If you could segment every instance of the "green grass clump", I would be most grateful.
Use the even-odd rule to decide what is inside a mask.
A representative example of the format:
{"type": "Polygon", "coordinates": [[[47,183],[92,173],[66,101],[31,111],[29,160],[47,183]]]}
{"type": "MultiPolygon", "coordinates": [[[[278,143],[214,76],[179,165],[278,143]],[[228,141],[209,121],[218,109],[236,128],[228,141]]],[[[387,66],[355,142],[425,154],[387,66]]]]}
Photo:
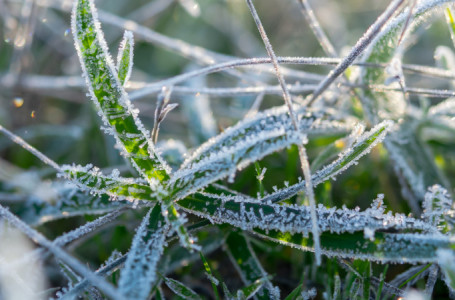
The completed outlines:
{"type": "MultiPolygon", "coordinates": [[[[239,11],[228,3],[188,0],[150,2],[135,10],[116,2],[118,14],[96,9],[94,0],[74,0],[71,12],[71,31],[74,41],[68,56],[77,53],[83,77],[22,74],[22,57],[34,47],[28,39],[35,16],[25,0],[19,25],[10,11],[5,12],[5,30],[17,25],[8,72],[0,78],[0,84],[17,93],[48,92],[50,97],[73,99],[77,104],[64,102],[59,109],[49,104],[41,112],[64,114],[59,125],[46,126],[33,123],[20,135],[1,126],[0,152],[6,156],[0,160],[0,289],[0,298],[125,299],[386,299],[401,297],[441,298],[455,295],[454,208],[451,186],[453,182],[455,94],[453,90],[455,54],[445,45],[436,50],[439,67],[408,63],[406,54],[413,55],[412,43],[425,33],[421,24],[429,21],[445,22],[439,12],[444,9],[449,28],[445,40],[454,35],[452,10],[444,0],[413,2],[406,8],[403,0],[392,0],[343,59],[323,30],[308,0],[300,0],[295,3],[327,57],[276,56],[283,49],[264,16],[275,13],[263,3],[259,14],[251,0],[239,11]],[[209,39],[189,27],[205,28],[209,24],[227,36],[233,48],[208,50],[209,39]],[[166,18],[156,20],[156,28],[201,39],[202,48],[142,26],[161,14],[166,18]],[[252,14],[254,23],[234,22],[234,31],[226,30],[226,19],[213,19],[214,12],[227,17],[252,14]],[[149,79],[145,73],[163,76],[149,65],[163,66],[163,59],[170,70],[177,68],[179,74],[164,80],[149,79]],[[125,29],[115,63],[106,40],[119,40],[118,27],[125,29]],[[191,60],[188,64],[157,49],[155,44],[191,60]],[[12,226],[29,237],[33,245],[10,234],[12,226]],[[286,64],[314,66],[310,71],[282,67],[286,64]],[[437,85],[417,87],[420,76],[437,85]],[[31,168],[35,156],[47,166],[31,168]],[[95,105],[87,105],[81,90],[86,91],[95,105]],[[232,55],[237,51],[251,58],[242,59],[232,55]],[[6,245],[17,243],[18,251],[11,251],[6,245]],[[100,21],[117,28],[101,29],[100,21]],[[336,66],[326,76],[324,66],[336,66]],[[80,117],[68,122],[64,119],[75,114],[80,117]],[[156,104],[150,104],[149,96],[157,96],[156,104]],[[258,29],[260,38],[247,32],[258,29]],[[254,57],[265,51],[268,57],[254,57]]],[[[49,19],[56,23],[65,7],[40,5],[50,10],[49,19]]],[[[15,95],[14,109],[30,109],[28,100],[15,95]]],[[[219,47],[217,33],[208,31],[201,34],[213,37],[219,47]]],[[[7,124],[10,117],[0,115],[1,124],[7,124]]]]}

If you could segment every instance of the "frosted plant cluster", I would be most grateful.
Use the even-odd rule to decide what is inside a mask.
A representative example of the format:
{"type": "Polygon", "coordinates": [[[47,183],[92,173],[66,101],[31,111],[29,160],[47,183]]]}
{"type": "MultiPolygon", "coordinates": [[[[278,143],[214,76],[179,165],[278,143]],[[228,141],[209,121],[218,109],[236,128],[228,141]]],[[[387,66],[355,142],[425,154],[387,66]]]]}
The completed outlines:
{"type": "MultiPolygon", "coordinates": [[[[105,169],[93,165],[59,164],[1,125],[0,132],[41,160],[58,175],[49,180],[11,167],[4,175],[0,170],[1,188],[8,192],[0,192],[0,219],[21,231],[39,246],[11,262],[0,259],[0,299],[3,295],[2,276],[11,270],[15,284],[24,284],[15,270],[28,263],[44,264],[51,254],[67,284],[57,291],[45,290],[37,294],[63,299],[82,297],[89,299],[162,299],[170,293],[186,299],[203,299],[200,289],[169,276],[179,268],[200,262],[215,299],[312,299],[316,297],[327,299],[381,299],[394,296],[413,295],[430,298],[439,279],[443,280],[451,297],[455,296],[454,207],[447,171],[449,162],[435,159],[426,142],[453,143],[455,104],[453,91],[410,87],[407,83],[407,72],[454,81],[453,50],[440,46],[435,52],[439,67],[404,64],[403,57],[421,24],[444,12],[452,35],[455,27],[449,0],[411,1],[393,0],[342,59],[320,26],[308,0],[296,0],[297,4],[328,58],[288,57],[277,56],[252,0],[245,0],[261,38],[254,46],[267,52],[267,57],[243,59],[213,52],[160,34],[133,21],[102,11],[98,13],[93,0],[73,0],[72,5],[71,29],[84,80],[70,81],[87,90],[102,123],[101,131],[115,140],[114,147],[131,168],[121,166],[105,169]],[[401,194],[396,195],[412,213],[393,212],[391,208],[403,210],[402,204],[388,197],[388,190],[358,207],[345,204],[335,205],[326,199],[333,183],[365,160],[365,156],[380,165],[389,160],[396,178],[379,177],[381,181],[396,180],[401,194]],[[135,35],[195,60],[178,76],[152,83],[131,82],[135,35]],[[124,252],[113,251],[96,270],[72,253],[69,245],[84,242],[103,229],[121,222],[122,218],[136,219],[127,227],[133,232],[129,249],[124,252]],[[287,295],[273,272],[268,272],[256,251],[269,252],[292,248],[313,254],[298,262],[311,261],[313,265],[305,269],[300,283],[287,295]],[[245,106],[235,125],[220,128],[209,96],[242,98],[246,95],[255,95],[254,103],[245,106]],[[235,291],[204,256],[223,248],[244,285],[235,291]],[[186,141],[161,137],[160,130],[167,127],[171,115],[180,108],[187,117],[192,136],[186,141]],[[49,222],[70,217],[95,215],[83,224],[51,240],[37,230],[49,222]],[[271,156],[286,153],[290,161],[293,152],[296,178],[272,178],[281,185],[265,186],[278,170],[274,164],[267,164],[271,156]],[[137,99],[158,93],[153,128],[149,131],[139,117],[137,99]],[[125,29],[114,63],[99,20],[125,29]],[[345,270],[346,278],[341,278],[338,269],[326,276],[327,289],[305,285],[306,276],[312,277],[321,264],[345,270]],[[250,86],[207,88],[206,74],[221,72],[250,86]],[[288,64],[335,66],[326,76],[283,67],[288,64]],[[257,172],[252,181],[258,184],[258,193],[242,192],[241,178],[254,166],[257,172]],[[386,275],[389,264],[415,264],[391,280],[386,275]],[[282,96],[284,103],[260,110],[269,94],[282,96]],[[414,98],[421,95],[445,99],[436,103],[420,98],[420,106],[414,98]],[[423,291],[409,290],[420,281],[425,280],[423,291]],[[268,85],[257,78],[273,78],[279,85],[268,85]],[[29,192],[42,185],[49,187],[46,193],[29,192]],[[26,189],[19,178],[34,178],[26,189]],[[374,267],[382,264],[387,266],[379,276],[374,267]],[[174,95],[182,96],[183,104],[174,103],[174,95]],[[21,202],[21,209],[7,203],[21,202]]],[[[178,4],[192,17],[201,18],[204,9],[196,0],[178,0],[178,4]]],[[[156,0],[154,11],[166,10],[166,1],[156,0]]],[[[26,78],[21,82],[33,86],[34,78],[26,78]]],[[[140,20],[143,12],[137,11],[130,14],[140,20]]],[[[345,184],[343,190],[358,189],[352,184],[345,184]]]]}

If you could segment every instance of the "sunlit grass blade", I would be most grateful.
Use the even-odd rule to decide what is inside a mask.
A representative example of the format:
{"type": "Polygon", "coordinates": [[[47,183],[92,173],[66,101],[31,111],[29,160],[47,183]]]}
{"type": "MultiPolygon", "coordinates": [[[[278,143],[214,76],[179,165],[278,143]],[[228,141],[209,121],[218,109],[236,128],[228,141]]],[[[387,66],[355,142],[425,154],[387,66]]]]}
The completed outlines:
{"type": "Polygon", "coordinates": [[[128,31],[125,31],[122,41],[119,48],[117,59],[117,66],[118,76],[120,83],[124,86],[128,81],[131,74],[133,64],[133,60],[134,40],[132,32],[128,31]]]}
{"type": "Polygon", "coordinates": [[[236,268],[240,273],[243,282],[247,285],[253,284],[259,279],[263,279],[263,288],[257,292],[256,297],[259,299],[280,299],[280,292],[278,287],[274,287],[268,278],[269,275],[266,273],[254,252],[248,240],[242,233],[236,232],[231,232],[226,240],[226,244],[228,252],[231,258],[232,263],[236,265],[236,268]]]}
{"type": "Polygon", "coordinates": [[[455,23],[454,16],[453,12],[452,7],[447,7],[445,10],[445,14],[449,29],[451,38],[453,43],[454,43],[455,46],[455,23]]]}
{"type": "Polygon", "coordinates": [[[119,291],[125,297],[137,299],[148,299],[153,283],[158,279],[157,272],[157,266],[165,245],[165,237],[169,229],[162,214],[160,205],[158,203],[154,208],[150,210],[144,218],[134,237],[131,248],[128,254],[124,269],[120,272],[119,291]]]}
{"type": "Polygon", "coordinates": [[[200,257],[203,263],[207,276],[211,283],[215,298],[215,300],[219,300],[220,298],[217,286],[219,285],[219,281],[213,276],[210,266],[203,254],[200,251],[200,257]]]}
{"type": "Polygon", "coordinates": [[[75,41],[75,45],[78,53],[84,76],[86,80],[90,95],[95,104],[106,127],[105,131],[114,136],[120,149],[125,157],[129,158],[135,168],[148,180],[155,179],[164,180],[168,178],[169,169],[157,153],[150,139],[150,133],[146,130],[137,116],[138,112],[132,105],[123,87],[110,54],[98,21],[96,9],[92,0],[76,0],[74,4],[72,19],[72,29],[75,41]]]}
{"type": "MultiPolygon", "coordinates": [[[[159,181],[165,181],[169,179],[170,169],[157,153],[149,134],[137,116],[138,112],[132,105],[127,94],[120,81],[98,21],[96,11],[93,0],[76,0],[74,4],[72,19],[72,29],[79,58],[91,97],[95,103],[106,127],[105,131],[115,137],[118,146],[121,150],[123,155],[127,157],[140,174],[153,186],[159,181]]],[[[172,205],[167,197],[163,208],[168,221],[179,234],[182,244],[188,247],[192,247],[191,240],[183,226],[183,221],[178,213],[172,205]]],[[[160,190],[164,194],[166,194],[164,190],[160,190]]]]}

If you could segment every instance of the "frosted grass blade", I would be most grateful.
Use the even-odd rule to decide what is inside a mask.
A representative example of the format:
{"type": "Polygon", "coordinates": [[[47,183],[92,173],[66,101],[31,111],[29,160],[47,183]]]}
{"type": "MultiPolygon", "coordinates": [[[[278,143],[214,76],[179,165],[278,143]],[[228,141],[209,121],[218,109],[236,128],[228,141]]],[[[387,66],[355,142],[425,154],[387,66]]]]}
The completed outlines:
{"type": "Polygon", "coordinates": [[[200,189],[221,178],[234,175],[237,169],[241,169],[265,156],[295,144],[305,143],[307,134],[339,134],[346,131],[346,125],[333,120],[326,120],[328,115],[307,113],[302,109],[299,110],[301,119],[299,132],[295,132],[285,106],[277,109],[272,109],[257,115],[252,119],[241,122],[204,144],[182,165],[181,169],[174,174],[170,181],[169,189],[173,191],[173,199],[180,199],[200,189]]]}
{"type": "Polygon", "coordinates": [[[57,201],[54,203],[50,203],[46,201],[40,201],[36,199],[28,199],[25,203],[22,210],[17,211],[18,216],[30,225],[33,226],[41,225],[54,220],[76,216],[87,215],[94,215],[103,214],[115,210],[119,208],[128,206],[128,204],[121,201],[111,201],[111,197],[105,194],[98,196],[96,196],[85,193],[74,187],[64,187],[59,184],[57,196],[57,201]]]}
{"type": "Polygon", "coordinates": [[[197,300],[202,300],[202,299],[198,294],[188,287],[182,283],[176,280],[171,278],[163,277],[163,280],[166,285],[177,295],[184,298],[184,299],[197,300]]]}
{"type": "Polygon", "coordinates": [[[134,40],[132,32],[128,31],[125,31],[122,41],[119,48],[117,59],[117,64],[116,68],[118,72],[118,76],[120,83],[124,86],[128,81],[130,77],[132,69],[133,63],[133,58],[134,40]]]}
{"type": "MultiPolygon", "coordinates": [[[[113,135],[123,155],[127,157],[140,174],[147,180],[152,187],[164,181],[168,180],[171,170],[158,154],[150,138],[150,134],[145,128],[137,116],[138,112],[133,106],[121,83],[112,59],[109,53],[105,39],[101,30],[93,0],[76,0],[74,4],[72,18],[72,29],[79,58],[90,94],[106,127],[104,129],[106,133],[113,135]]],[[[179,234],[182,244],[187,247],[192,247],[191,239],[187,234],[183,225],[183,220],[171,203],[171,199],[166,198],[163,208],[167,220],[179,234]]],[[[160,190],[158,194],[166,194],[165,190],[160,190]]]]}
{"type": "MultiPolygon", "coordinates": [[[[356,138],[356,139],[352,146],[340,154],[338,159],[313,174],[312,179],[313,185],[315,186],[329,179],[334,179],[336,176],[350,167],[358,163],[359,159],[371,151],[371,149],[383,141],[387,134],[392,128],[394,122],[388,121],[384,121],[377,125],[369,131],[356,138]]],[[[305,189],[305,181],[300,181],[300,182],[291,186],[284,188],[264,197],[261,201],[266,202],[278,202],[289,198],[295,195],[299,192],[305,189]]]]}
{"type": "Polygon", "coordinates": [[[156,204],[154,208],[150,210],[144,218],[134,237],[131,248],[128,254],[124,269],[120,272],[119,287],[119,292],[125,297],[132,299],[148,299],[153,284],[157,279],[157,266],[164,249],[165,241],[165,237],[169,229],[162,214],[160,205],[156,204]]]}
{"type": "MultiPolygon", "coordinates": [[[[191,213],[209,220],[213,223],[220,224],[227,223],[244,230],[251,230],[258,228],[265,230],[276,230],[284,232],[308,234],[311,230],[311,223],[310,208],[306,206],[270,204],[262,203],[256,200],[252,201],[238,196],[234,197],[198,193],[176,202],[181,207],[191,213]]],[[[364,231],[368,230],[373,233],[377,230],[408,230],[432,232],[437,232],[436,228],[427,222],[400,214],[393,215],[389,213],[385,214],[383,208],[376,208],[377,203],[375,201],[371,208],[361,211],[357,209],[351,210],[346,208],[338,209],[334,207],[326,208],[321,205],[316,209],[318,224],[321,232],[341,233],[346,232],[364,231]]]]}
{"type": "Polygon", "coordinates": [[[132,105],[118,75],[99,24],[93,0],[76,0],[74,4],[72,19],[72,29],[79,58],[90,95],[97,107],[100,115],[106,127],[105,131],[114,136],[124,156],[128,158],[139,173],[149,180],[155,179],[164,180],[168,179],[169,168],[157,153],[149,137],[150,133],[146,130],[137,116],[138,112],[132,105]]]}
{"type": "MultiPolygon", "coordinates": [[[[183,162],[182,169],[187,168],[192,164],[196,163],[208,157],[215,152],[220,152],[226,148],[232,147],[243,140],[253,137],[264,131],[268,131],[283,128],[287,131],[293,129],[290,117],[286,106],[280,106],[263,111],[254,115],[254,117],[243,120],[239,122],[235,125],[226,129],[222,133],[211,139],[202,145],[189,157],[183,162]]],[[[346,134],[352,127],[349,123],[341,121],[337,121],[335,113],[330,110],[326,112],[318,111],[308,111],[304,108],[295,106],[295,112],[297,117],[300,121],[299,126],[300,131],[310,136],[323,135],[339,135],[346,134]]]]}
{"type": "MultiPolygon", "coordinates": [[[[156,190],[153,189],[150,184],[136,180],[137,179],[120,177],[118,170],[114,170],[109,176],[102,174],[98,168],[91,165],[83,166],[75,166],[65,165],[62,166],[63,176],[79,187],[80,189],[89,191],[92,194],[100,195],[105,194],[109,195],[112,199],[119,200],[135,201],[140,200],[156,201],[159,197],[156,190]]],[[[156,184],[154,188],[156,189],[156,184]]]]}

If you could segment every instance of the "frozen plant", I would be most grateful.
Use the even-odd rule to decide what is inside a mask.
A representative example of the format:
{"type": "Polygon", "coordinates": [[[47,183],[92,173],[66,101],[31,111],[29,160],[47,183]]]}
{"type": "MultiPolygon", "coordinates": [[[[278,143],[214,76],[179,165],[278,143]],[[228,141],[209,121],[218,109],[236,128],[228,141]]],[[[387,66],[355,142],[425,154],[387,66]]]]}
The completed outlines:
{"type": "MultiPolygon", "coordinates": [[[[76,87],[88,92],[102,125],[100,131],[110,138],[105,140],[106,159],[117,163],[107,168],[79,162],[59,163],[63,158],[52,159],[13,132],[0,125],[0,133],[42,161],[48,169],[27,172],[1,159],[0,164],[0,218],[30,238],[38,247],[6,264],[0,256],[0,298],[9,290],[1,287],[12,280],[28,294],[66,299],[81,297],[89,299],[160,299],[172,295],[187,299],[219,298],[232,299],[340,299],[385,299],[393,296],[432,297],[437,284],[445,283],[449,295],[454,296],[454,208],[451,186],[454,128],[454,91],[413,87],[407,73],[446,80],[453,85],[453,51],[448,47],[436,49],[439,67],[406,64],[403,59],[422,23],[444,10],[451,35],[455,28],[449,0],[414,1],[392,0],[343,58],[321,27],[309,0],[295,1],[327,57],[282,57],[275,54],[278,48],[268,36],[261,12],[252,0],[246,0],[244,8],[251,16],[260,37],[252,48],[263,46],[267,57],[238,58],[219,53],[160,34],[134,21],[152,18],[170,6],[172,1],[157,0],[147,13],[133,10],[127,19],[95,8],[94,0],[73,0],[71,12],[71,32],[84,81],[71,77],[59,78],[59,88],[76,87]],[[182,74],[152,83],[134,81],[135,36],[173,51],[193,61],[182,74]],[[17,273],[5,279],[9,271],[31,263],[47,263],[49,255],[56,260],[49,264],[65,282],[57,291],[33,288],[17,273]],[[112,57],[100,21],[125,29],[115,61],[112,57]],[[109,240],[98,258],[74,251],[95,240],[99,243],[113,226],[122,238],[109,240]],[[85,217],[84,223],[51,238],[51,221],[85,217]],[[326,75],[286,68],[284,64],[326,66],[335,67],[326,75]],[[203,76],[221,71],[235,87],[206,87],[213,83],[203,76]],[[142,97],[156,96],[156,104],[143,105],[153,117],[153,125],[139,117],[142,97]],[[238,282],[231,285],[231,274],[221,269],[221,250],[239,275],[238,282]],[[234,97],[243,107],[231,111],[228,104],[215,105],[210,97],[234,97]],[[178,122],[188,123],[184,136],[169,137],[170,128],[178,122]],[[274,260],[288,263],[289,279],[280,279],[274,260]],[[200,274],[189,278],[178,273],[185,268],[200,268],[200,274]],[[415,266],[393,270],[393,281],[387,268],[411,263],[415,266]],[[223,126],[219,116],[232,119],[228,125],[223,126]],[[202,289],[200,282],[210,283],[211,290],[202,289]],[[422,96],[448,99],[432,102],[422,96]],[[37,186],[45,186],[48,192],[37,192],[37,186]]],[[[221,20],[210,19],[204,11],[207,5],[226,15],[231,12],[221,6],[193,0],[180,0],[175,8],[195,19],[200,18],[225,30],[221,20]]],[[[25,88],[45,90],[47,77],[19,76],[15,59],[7,77],[0,77],[0,83],[6,86],[15,80],[25,88]]],[[[14,42],[18,56],[26,45],[28,23],[23,23],[14,42]]],[[[34,3],[25,0],[20,14],[25,20],[34,3]]],[[[50,1],[38,6],[65,10],[64,5],[50,1]]],[[[236,47],[242,48],[241,36],[230,34],[236,47]]],[[[82,131],[68,137],[77,139],[91,131],[88,126],[82,131]]],[[[15,98],[14,106],[19,107],[24,104],[15,98]]],[[[14,24],[14,17],[4,24],[14,24]]],[[[109,32],[108,37],[121,34],[109,32]]]]}

